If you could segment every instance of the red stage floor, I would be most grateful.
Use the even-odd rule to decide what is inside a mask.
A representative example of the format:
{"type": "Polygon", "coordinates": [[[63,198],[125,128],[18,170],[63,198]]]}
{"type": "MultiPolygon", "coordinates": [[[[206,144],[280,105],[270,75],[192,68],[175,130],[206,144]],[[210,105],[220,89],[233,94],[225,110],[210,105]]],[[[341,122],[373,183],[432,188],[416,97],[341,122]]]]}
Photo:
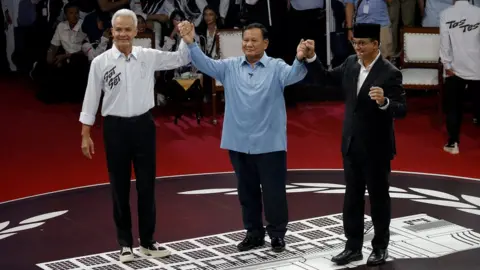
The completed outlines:
{"type": "MultiPolygon", "coordinates": [[[[80,148],[80,134],[81,126],[78,119],[81,106],[68,104],[60,105],[45,105],[35,100],[31,89],[25,82],[1,81],[0,86],[1,91],[0,108],[0,120],[2,124],[1,140],[4,144],[4,150],[0,158],[4,180],[0,182],[0,202],[41,193],[70,188],[107,182],[107,177],[101,130],[101,117],[93,131],[93,137],[95,144],[95,155],[93,160],[88,160],[83,157],[80,148]]],[[[396,122],[396,129],[398,156],[393,163],[393,170],[437,173],[480,178],[480,139],[480,128],[474,127],[470,118],[466,117],[462,132],[460,151],[460,155],[453,156],[442,151],[446,138],[445,129],[436,123],[436,114],[431,102],[436,99],[416,98],[408,100],[409,111],[407,118],[396,122]]],[[[158,176],[224,171],[231,171],[227,153],[219,148],[221,131],[221,125],[213,126],[206,117],[200,126],[192,118],[180,121],[178,126],[173,124],[173,119],[164,116],[158,117],[157,144],[158,176]]],[[[302,104],[288,110],[288,168],[341,168],[340,142],[343,113],[343,104],[339,102],[325,102],[312,104],[302,104]]]]}

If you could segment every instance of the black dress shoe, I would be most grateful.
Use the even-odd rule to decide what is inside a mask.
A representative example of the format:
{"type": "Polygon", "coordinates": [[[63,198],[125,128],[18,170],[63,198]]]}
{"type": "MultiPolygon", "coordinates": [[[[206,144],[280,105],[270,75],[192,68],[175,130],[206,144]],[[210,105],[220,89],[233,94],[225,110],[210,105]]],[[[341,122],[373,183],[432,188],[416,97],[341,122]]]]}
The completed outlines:
{"type": "Polygon", "coordinates": [[[344,265],[354,261],[362,260],[363,259],[363,255],[361,251],[359,250],[351,250],[345,249],[344,251],[337,255],[333,257],[332,257],[331,261],[337,264],[338,265],[344,265]]]}
{"type": "Polygon", "coordinates": [[[273,251],[279,253],[279,252],[283,252],[285,249],[285,243],[284,238],[278,237],[274,237],[271,239],[271,243],[272,249],[273,251]]]}
{"type": "Polygon", "coordinates": [[[244,240],[237,245],[237,249],[240,251],[247,251],[255,248],[258,247],[264,246],[265,242],[264,241],[264,237],[259,237],[249,236],[247,235],[244,240]]]}
{"type": "Polygon", "coordinates": [[[375,266],[385,264],[386,260],[388,257],[388,253],[387,249],[373,249],[373,250],[369,257],[368,258],[367,262],[367,266],[375,266]]]}

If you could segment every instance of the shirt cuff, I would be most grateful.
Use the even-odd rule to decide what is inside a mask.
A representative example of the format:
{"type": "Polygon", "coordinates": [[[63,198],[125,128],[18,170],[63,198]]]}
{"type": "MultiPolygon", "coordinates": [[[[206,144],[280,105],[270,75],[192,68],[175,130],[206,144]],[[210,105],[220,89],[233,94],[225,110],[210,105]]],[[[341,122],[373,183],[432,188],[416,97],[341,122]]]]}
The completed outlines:
{"type": "Polygon", "coordinates": [[[444,67],[446,70],[451,70],[452,68],[451,64],[450,63],[446,63],[445,62],[444,67]]]}
{"type": "Polygon", "coordinates": [[[91,126],[93,126],[93,125],[95,121],[95,116],[82,112],[81,112],[79,121],[83,124],[91,126]]]}
{"type": "Polygon", "coordinates": [[[385,105],[379,107],[380,109],[385,110],[389,107],[389,99],[387,98],[385,98],[385,105]]]}
{"type": "Polygon", "coordinates": [[[311,58],[307,58],[306,61],[307,63],[311,63],[315,61],[317,57],[316,54],[311,58]]]}

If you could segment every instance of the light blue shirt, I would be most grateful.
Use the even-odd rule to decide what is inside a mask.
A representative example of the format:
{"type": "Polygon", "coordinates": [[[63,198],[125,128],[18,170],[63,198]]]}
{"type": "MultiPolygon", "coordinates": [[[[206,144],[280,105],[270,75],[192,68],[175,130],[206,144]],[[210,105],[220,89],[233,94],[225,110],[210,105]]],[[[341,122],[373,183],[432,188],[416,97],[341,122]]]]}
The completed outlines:
{"type": "Polygon", "coordinates": [[[453,5],[453,1],[451,0],[427,0],[425,4],[424,18],[422,20],[422,27],[439,27],[440,17],[439,17],[441,12],[447,8],[453,5]]]}
{"type": "Polygon", "coordinates": [[[253,67],[246,60],[245,56],[235,57],[218,60],[214,60],[206,56],[195,42],[189,45],[192,62],[199,70],[222,83],[224,88],[225,96],[225,113],[221,143],[221,148],[249,154],[259,154],[280,151],[286,151],[287,147],[286,136],[286,111],[283,93],[284,87],[301,81],[307,75],[307,69],[304,63],[295,60],[292,66],[288,65],[282,60],[269,57],[265,54],[253,67]]]}
{"type": "MultiPolygon", "coordinates": [[[[379,24],[383,27],[390,26],[390,20],[388,10],[388,6],[385,0],[362,0],[361,4],[356,12],[356,16],[355,23],[370,23],[379,24]]],[[[353,4],[356,9],[358,0],[345,0],[344,2],[345,4],[349,3],[353,4]]]]}

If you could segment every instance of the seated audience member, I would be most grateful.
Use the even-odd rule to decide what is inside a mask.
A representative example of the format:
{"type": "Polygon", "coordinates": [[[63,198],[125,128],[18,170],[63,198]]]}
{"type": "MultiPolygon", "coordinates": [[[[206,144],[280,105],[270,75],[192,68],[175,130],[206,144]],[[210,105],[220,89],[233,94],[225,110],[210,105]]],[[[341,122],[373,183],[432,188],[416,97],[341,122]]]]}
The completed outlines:
{"type": "Polygon", "coordinates": [[[449,7],[453,5],[453,0],[418,0],[418,4],[421,16],[422,16],[422,27],[439,27],[439,14],[444,10],[449,7]]]}
{"type": "Polygon", "coordinates": [[[155,34],[155,43],[156,48],[160,48],[161,43],[163,26],[169,21],[169,15],[174,11],[174,7],[173,0],[146,0],[142,1],[138,0],[131,0],[130,5],[130,9],[134,11],[138,15],[142,16],[146,23],[146,28],[152,30],[155,34]]]}
{"type": "Polygon", "coordinates": [[[82,45],[87,35],[81,31],[81,26],[82,22],[79,18],[79,11],[77,7],[70,3],[65,5],[64,10],[67,20],[58,24],[54,35],[51,41],[51,45],[47,53],[46,63],[38,63],[33,74],[34,79],[38,80],[40,88],[37,97],[47,103],[67,101],[74,102],[82,101],[86,85],[88,73],[88,61],[82,50],[82,45]]]}
{"type": "Polygon", "coordinates": [[[137,14],[137,22],[138,20],[137,27],[137,32],[140,33],[150,32],[154,31],[152,29],[148,27],[147,19],[145,14],[137,14]]]}
{"type": "MultiPolygon", "coordinates": [[[[173,70],[162,71],[161,76],[157,81],[156,87],[161,91],[160,99],[162,103],[166,96],[170,100],[177,104],[185,100],[189,94],[195,94],[195,100],[200,95],[200,100],[204,97],[196,91],[199,89],[200,81],[195,82],[190,88],[196,90],[192,91],[187,91],[173,78],[178,78],[183,74],[192,71],[192,64],[187,65],[173,70]]],[[[182,11],[178,10],[174,10],[171,14],[169,19],[171,28],[168,29],[165,33],[164,40],[164,44],[159,50],[172,52],[177,50],[182,38],[178,28],[179,23],[186,19],[182,11]]],[[[200,39],[196,34],[195,40],[198,42],[200,39]]],[[[177,107],[179,106],[175,105],[173,106],[177,107]]]]}
{"type": "MultiPolygon", "coordinates": [[[[214,59],[218,59],[217,54],[217,48],[216,43],[218,38],[217,34],[217,30],[221,28],[222,23],[220,19],[219,13],[211,6],[206,6],[203,11],[203,20],[197,29],[196,32],[198,35],[200,46],[204,52],[207,56],[214,59]]],[[[205,96],[205,101],[208,101],[210,99],[212,92],[212,78],[205,74],[203,74],[203,88],[205,96]]]]}
{"type": "Polygon", "coordinates": [[[130,8],[131,4],[129,3],[136,0],[85,0],[87,1],[91,1],[95,7],[95,12],[92,12],[85,16],[82,25],[82,31],[88,35],[89,40],[99,40],[103,36],[104,30],[102,29],[98,29],[97,24],[98,19],[102,20],[104,28],[111,28],[111,18],[114,12],[120,9],[125,8],[130,8]]]}
{"type": "Polygon", "coordinates": [[[205,0],[173,0],[174,2],[174,7],[176,10],[180,10],[184,15],[187,20],[192,22],[195,26],[199,26],[199,25],[202,21],[203,17],[201,12],[208,4],[209,3],[205,0]]]}
{"type": "Polygon", "coordinates": [[[106,28],[103,21],[101,17],[97,17],[97,29],[94,31],[103,31],[102,36],[96,40],[92,40],[97,35],[90,35],[86,32],[87,36],[82,45],[82,50],[87,57],[90,62],[97,56],[104,52],[112,46],[112,37],[111,28],[106,28]]]}

